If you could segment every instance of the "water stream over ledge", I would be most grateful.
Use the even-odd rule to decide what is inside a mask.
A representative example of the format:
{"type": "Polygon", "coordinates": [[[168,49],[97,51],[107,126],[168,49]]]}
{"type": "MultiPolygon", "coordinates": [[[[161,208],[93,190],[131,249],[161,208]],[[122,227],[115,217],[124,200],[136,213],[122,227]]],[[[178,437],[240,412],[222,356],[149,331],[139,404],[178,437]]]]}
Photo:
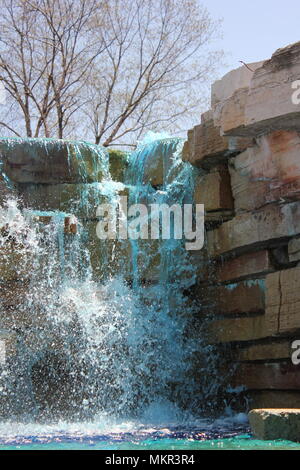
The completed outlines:
{"type": "MultiPolygon", "coordinates": [[[[30,435],[39,440],[40,429],[48,429],[52,440],[69,434],[76,439],[84,434],[116,436],[122,434],[138,439],[149,432],[172,439],[180,432],[193,439],[198,428],[212,438],[221,433],[214,421],[203,421],[203,416],[212,416],[222,383],[218,375],[220,358],[215,348],[206,343],[203,328],[204,319],[199,314],[200,305],[187,295],[189,288],[194,285],[202,254],[192,255],[186,251],[183,240],[116,240],[102,241],[96,238],[96,207],[102,201],[117,204],[121,195],[126,194],[130,203],[192,204],[195,169],[181,160],[182,140],[169,138],[155,139],[140,144],[130,157],[125,181],[112,181],[104,149],[95,153],[84,144],[84,152],[79,145],[70,144],[68,163],[71,167],[68,184],[72,186],[72,197],[66,200],[68,211],[50,210],[25,203],[20,197],[9,197],[0,209],[0,245],[3,261],[9,272],[13,254],[15,277],[3,283],[1,333],[13,350],[1,368],[0,381],[1,394],[0,401],[0,442],[20,442],[30,435]],[[66,223],[77,212],[76,234],[66,230],[66,223]],[[84,153],[90,157],[90,167],[84,160],[84,153]]],[[[55,142],[38,142],[38,152],[33,142],[25,142],[26,152],[33,148],[34,162],[46,181],[41,187],[30,180],[36,175],[23,167],[19,139],[11,139],[8,146],[13,162],[8,159],[1,168],[6,181],[10,182],[7,174],[17,168],[23,180],[21,184],[31,195],[45,190],[47,182],[46,167],[37,155],[45,145],[49,156],[54,150],[55,142]]],[[[237,431],[246,430],[244,417],[236,422],[229,419],[230,426],[237,425],[237,431]]],[[[52,157],[53,165],[58,165],[59,159],[52,157]]],[[[61,176],[67,171],[60,165],[61,176]]],[[[60,186],[58,181],[52,188],[60,186]]]]}

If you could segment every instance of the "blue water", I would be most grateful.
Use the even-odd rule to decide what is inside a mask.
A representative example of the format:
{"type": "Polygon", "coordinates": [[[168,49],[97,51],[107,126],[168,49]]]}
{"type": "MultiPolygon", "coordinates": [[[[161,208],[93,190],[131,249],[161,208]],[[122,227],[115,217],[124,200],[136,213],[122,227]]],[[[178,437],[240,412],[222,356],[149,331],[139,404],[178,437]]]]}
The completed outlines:
{"type": "Polygon", "coordinates": [[[277,441],[262,441],[253,438],[249,432],[241,434],[242,430],[235,430],[231,431],[217,430],[208,432],[201,430],[192,431],[164,430],[140,433],[131,433],[100,435],[84,435],[80,436],[56,435],[24,436],[20,437],[16,436],[12,439],[6,438],[0,440],[0,450],[105,450],[109,451],[114,450],[120,451],[131,450],[226,450],[300,450],[300,444],[288,441],[279,440],[277,441]]]}
{"type": "MultiPolygon", "coordinates": [[[[189,301],[185,293],[195,282],[200,261],[187,253],[181,240],[164,240],[157,246],[145,245],[142,240],[131,240],[129,245],[124,244],[119,261],[115,253],[119,245],[114,243],[114,249],[100,250],[95,228],[84,220],[79,221],[77,235],[70,238],[64,234],[64,213],[57,213],[49,227],[39,228],[21,213],[16,200],[10,200],[0,213],[0,223],[5,229],[0,238],[4,247],[10,237],[18,241],[20,252],[32,272],[26,301],[22,301],[22,309],[42,316],[42,326],[38,323],[22,329],[18,344],[18,361],[11,359],[11,367],[5,366],[0,375],[0,388],[3,398],[0,431],[0,450],[115,450],[300,449],[300,445],[284,441],[262,442],[251,438],[246,415],[231,415],[215,420],[198,419],[204,409],[214,411],[214,400],[223,387],[219,372],[220,356],[211,345],[205,343],[201,334],[202,321],[197,321],[199,305],[189,301]],[[104,268],[106,277],[95,276],[91,261],[94,257],[104,268]],[[119,268],[112,277],[108,266],[119,268]],[[126,264],[129,260],[131,268],[128,281],[126,264]]],[[[129,203],[192,203],[195,169],[181,161],[182,141],[161,135],[158,141],[151,135],[133,154],[126,181],[129,203]],[[161,171],[157,179],[156,161],[161,171]]],[[[95,152],[89,166],[85,160],[84,145],[70,144],[70,165],[72,159],[82,181],[89,181],[70,212],[75,214],[79,206],[90,214],[105,195],[110,202],[115,202],[125,187],[112,181],[108,174],[104,151],[95,152]],[[97,181],[101,172],[104,181],[97,181]]],[[[46,214],[33,207],[31,212],[33,216],[46,214]]],[[[43,141],[39,143],[46,151],[51,142],[43,141]]]]}

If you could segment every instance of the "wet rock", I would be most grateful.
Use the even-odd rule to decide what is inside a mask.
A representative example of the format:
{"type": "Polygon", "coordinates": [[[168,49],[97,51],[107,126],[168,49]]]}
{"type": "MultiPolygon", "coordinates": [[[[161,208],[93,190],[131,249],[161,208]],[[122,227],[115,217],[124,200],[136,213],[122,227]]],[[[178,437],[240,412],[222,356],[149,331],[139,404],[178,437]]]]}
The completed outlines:
{"type": "Polygon", "coordinates": [[[15,185],[4,177],[4,175],[0,173],[0,205],[3,205],[7,200],[11,198],[15,198],[17,195],[17,190],[16,185],[15,185]]]}
{"type": "Polygon", "coordinates": [[[300,408],[300,391],[272,390],[265,391],[261,390],[257,391],[251,391],[247,392],[249,400],[249,409],[268,408],[283,408],[287,406],[290,408],[300,408]]]}
{"type": "Polygon", "coordinates": [[[264,344],[254,344],[239,350],[238,355],[238,360],[242,362],[257,361],[280,359],[289,359],[291,356],[291,341],[287,340],[282,340],[278,342],[272,341],[268,343],[264,344]]]}
{"type": "Polygon", "coordinates": [[[299,308],[300,302],[300,268],[294,268],[292,269],[284,270],[269,274],[266,278],[266,325],[267,331],[271,334],[277,334],[296,331],[300,328],[299,308]]]}
{"type": "MultiPolygon", "coordinates": [[[[249,341],[266,337],[264,325],[265,325],[264,316],[260,316],[241,318],[235,318],[213,321],[210,326],[210,338],[213,343],[223,343],[236,342],[249,341]]],[[[245,385],[242,379],[238,384],[234,384],[235,386],[240,385],[245,385]]]]}
{"type": "Polygon", "coordinates": [[[0,159],[3,163],[3,170],[8,177],[14,182],[21,183],[40,183],[47,184],[70,183],[95,182],[102,180],[105,174],[108,174],[108,157],[106,151],[100,147],[82,142],[75,142],[51,139],[18,139],[9,138],[5,139],[0,139],[0,159]]]}
{"type": "Polygon", "coordinates": [[[295,441],[300,442],[300,409],[284,409],[256,409],[249,412],[249,419],[252,432],[256,438],[263,440],[275,440],[277,439],[295,441]]]}
{"type": "Polygon", "coordinates": [[[290,262],[300,262],[300,238],[293,238],[295,239],[290,240],[288,244],[288,257],[290,262]]]}
{"type": "Polygon", "coordinates": [[[31,265],[28,261],[26,251],[25,253],[20,245],[13,242],[8,242],[4,245],[0,247],[0,282],[7,281],[22,280],[30,278],[31,265]]]}
{"type": "Polygon", "coordinates": [[[109,161],[109,169],[111,177],[114,181],[124,182],[125,180],[125,175],[128,165],[128,153],[119,150],[113,149],[108,149],[109,161]]]}
{"type": "Polygon", "coordinates": [[[238,366],[234,377],[232,380],[232,385],[236,387],[239,386],[243,386],[247,389],[252,390],[300,390],[300,380],[299,367],[294,365],[290,362],[258,363],[243,363],[238,366]]]}
{"type": "Polygon", "coordinates": [[[128,172],[130,178],[132,182],[142,184],[151,184],[155,189],[159,189],[168,183],[172,182],[174,175],[169,175],[169,172],[172,166],[172,161],[178,148],[183,145],[182,141],[180,139],[172,138],[165,138],[167,139],[158,140],[151,143],[143,145],[136,150],[131,156],[128,172]]]}
{"type": "Polygon", "coordinates": [[[263,279],[255,279],[257,280],[252,280],[234,283],[222,286],[216,285],[214,280],[214,286],[199,287],[197,291],[197,295],[202,305],[208,304],[211,313],[218,316],[230,316],[238,314],[244,314],[263,312],[265,307],[265,284],[263,279]]]}
{"type": "Polygon", "coordinates": [[[21,202],[23,207],[33,209],[37,211],[57,211],[74,214],[77,218],[92,219],[96,217],[96,211],[99,204],[107,202],[107,198],[103,194],[103,183],[82,183],[80,184],[19,184],[18,189],[21,202]]]}
{"type": "Polygon", "coordinates": [[[273,271],[274,269],[271,261],[269,252],[266,250],[246,254],[236,258],[229,260],[219,264],[217,268],[217,273],[216,278],[219,282],[236,281],[248,278],[254,278],[259,275],[264,275],[273,271]]]}

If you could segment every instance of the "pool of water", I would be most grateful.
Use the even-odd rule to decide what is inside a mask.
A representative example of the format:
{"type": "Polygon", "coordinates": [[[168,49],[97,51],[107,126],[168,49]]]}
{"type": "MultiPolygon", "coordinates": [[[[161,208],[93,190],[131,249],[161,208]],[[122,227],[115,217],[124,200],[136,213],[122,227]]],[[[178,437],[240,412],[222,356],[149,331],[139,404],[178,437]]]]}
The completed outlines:
{"type": "Polygon", "coordinates": [[[137,429],[133,429],[134,423],[127,423],[112,426],[110,433],[103,427],[93,423],[78,425],[74,424],[38,425],[11,423],[0,424],[0,450],[116,450],[120,451],[125,450],[232,450],[300,450],[300,444],[287,441],[261,441],[253,438],[246,423],[242,424],[231,422],[213,422],[203,421],[202,426],[187,426],[183,427],[169,426],[168,427],[135,425],[137,429]]]}

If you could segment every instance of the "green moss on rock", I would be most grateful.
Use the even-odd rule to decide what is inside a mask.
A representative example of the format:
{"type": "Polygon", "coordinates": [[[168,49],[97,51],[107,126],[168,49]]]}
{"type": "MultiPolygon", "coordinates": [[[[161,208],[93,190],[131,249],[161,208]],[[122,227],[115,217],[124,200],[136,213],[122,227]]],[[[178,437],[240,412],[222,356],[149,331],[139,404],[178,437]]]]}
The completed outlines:
{"type": "Polygon", "coordinates": [[[108,148],[109,160],[109,167],[111,176],[114,181],[117,181],[124,182],[125,177],[125,173],[128,165],[129,153],[127,152],[110,148],[109,150],[108,148]]]}

